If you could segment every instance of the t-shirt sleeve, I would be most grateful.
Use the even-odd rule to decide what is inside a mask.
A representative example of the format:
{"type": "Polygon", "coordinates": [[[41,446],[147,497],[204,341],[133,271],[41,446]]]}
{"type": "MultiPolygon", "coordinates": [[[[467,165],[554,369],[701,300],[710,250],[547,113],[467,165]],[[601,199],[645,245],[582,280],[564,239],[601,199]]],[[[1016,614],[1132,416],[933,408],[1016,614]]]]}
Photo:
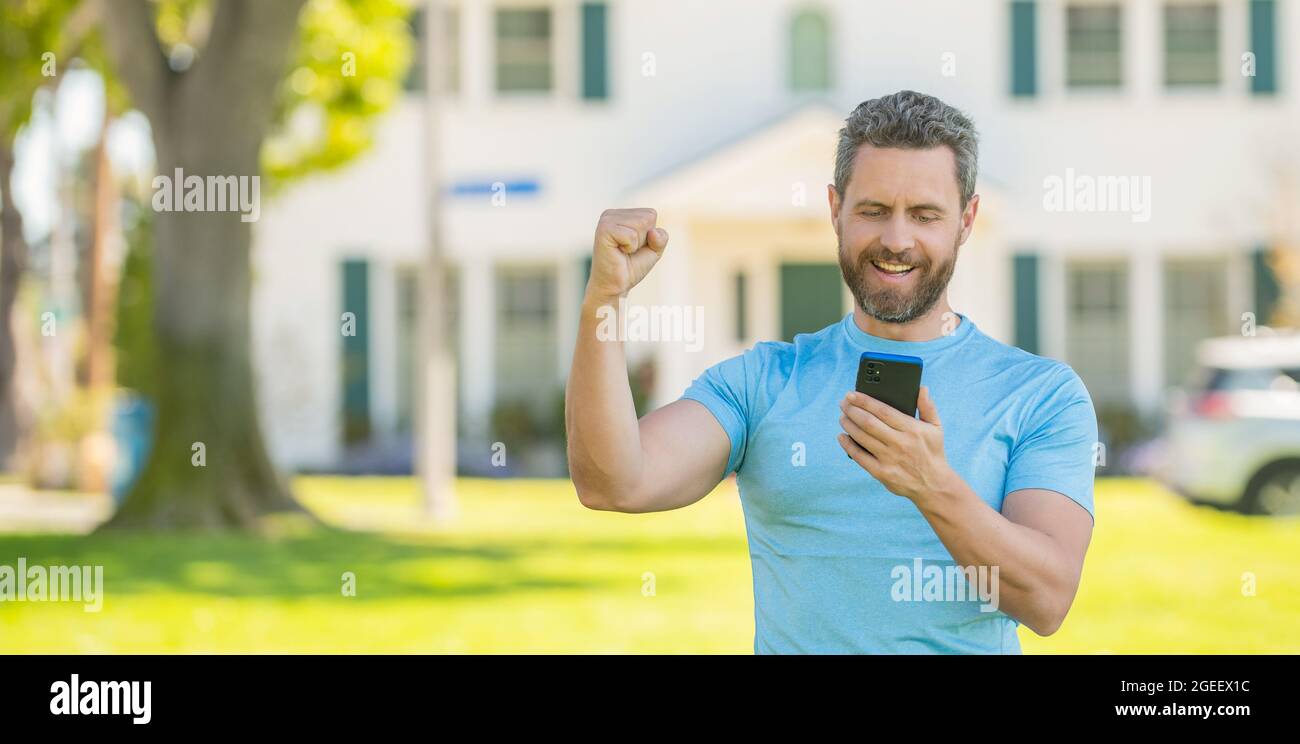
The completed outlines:
{"type": "Polygon", "coordinates": [[[753,402],[763,366],[764,348],[761,344],[737,356],[727,359],[708,368],[694,380],[681,397],[701,403],[712,413],[729,437],[731,449],[724,477],[740,468],[743,461],[749,430],[755,414],[753,402]]]}
{"type": "Polygon", "coordinates": [[[1095,519],[1093,491],[1095,473],[1094,454],[1098,439],[1097,422],[1094,407],[1087,389],[1076,373],[1066,368],[1067,374],[1041,399],[1034,403],[1021,435],[1014,445],[1010,456],[1005,491],[1006,495],[1021,489],[1042,489],[1056,491],[1079,503],[1095,519]]]}

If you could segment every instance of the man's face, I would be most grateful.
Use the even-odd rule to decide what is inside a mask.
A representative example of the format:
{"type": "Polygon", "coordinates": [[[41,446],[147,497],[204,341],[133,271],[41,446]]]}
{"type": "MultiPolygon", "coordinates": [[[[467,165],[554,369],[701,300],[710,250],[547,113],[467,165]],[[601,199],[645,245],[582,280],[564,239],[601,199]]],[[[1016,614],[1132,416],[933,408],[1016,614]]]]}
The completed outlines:
{"type": "Polygon", "coordinates": [[[926,314],[944,293],[952,275],[959,246],[965,242],[979,204],[977,195],[962,210],[953,152],[945,146],[927,150],[880,149],[865,143],[859,148],[850,180],[841,199],[832,185],[829,189],[832,217],[838,239],[840,265],[845,281],[864,313],[883,322],[906,323],[926,314]]]}

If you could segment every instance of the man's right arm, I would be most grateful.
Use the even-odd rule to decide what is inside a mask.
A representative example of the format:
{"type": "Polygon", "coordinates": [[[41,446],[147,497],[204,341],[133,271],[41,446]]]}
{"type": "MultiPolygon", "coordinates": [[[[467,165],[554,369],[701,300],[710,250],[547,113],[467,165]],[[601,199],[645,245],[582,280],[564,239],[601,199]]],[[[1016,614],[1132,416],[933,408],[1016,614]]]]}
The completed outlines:
{"type": "Polygon", "coordinates": [[[654,225],[658,215],[651,209],[606,210],[598,224],[593,249],[592,271],[583,302],[576,346],[566,389],[565,411],[570,473],[582,504],[593,509],[629,512],[663,511],[688,505],[706,496],[721,480],[730,454],[730,439],[706,406],[692,400],[678,400],[637,419],[629,382],[623,342],[617,338],[601,339],[596,333],[602,322],[618,325],[619,300],[649,272],[667,246],[667,233],[654,225]]]}

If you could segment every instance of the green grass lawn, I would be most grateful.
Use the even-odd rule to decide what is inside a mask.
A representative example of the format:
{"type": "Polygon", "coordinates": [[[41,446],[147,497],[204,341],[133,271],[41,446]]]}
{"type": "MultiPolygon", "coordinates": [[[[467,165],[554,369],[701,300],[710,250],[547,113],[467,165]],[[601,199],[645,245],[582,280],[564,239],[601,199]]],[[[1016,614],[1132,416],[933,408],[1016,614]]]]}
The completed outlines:
{"type": "MultiPolygon", "coordinates": [[[[269,536],[173,535],[0,535],[0,563],[105,565],[106,598],[101,613],[85,613],[80,604],[19,602],[0,604],[0,652],[751,652],[753,626],[751,578],[739,503],[730,483],[691,508],[649,516],[585,511],[566,481],[459,480],[460,518],[442,529],[423,519],[412,479],[301,478],[295,483],[299,497],[335,528],[312,527],[293,520],[277,523],[269,536]],[[341,593],[344,572],[356,575],[356,597],[341,593]]],[[[1098,486],[1099,523],[1085,567],[1082,588],[1064,628],[1046,639],[1020,629],[1025,652],[1300,652],[1300,520],[1244,517],[1191,506],[1144,480],[1103,480],[1098,486]],[[1242,574],[1255,576],[1256,596],[1242,596],[1242,574]]]]}

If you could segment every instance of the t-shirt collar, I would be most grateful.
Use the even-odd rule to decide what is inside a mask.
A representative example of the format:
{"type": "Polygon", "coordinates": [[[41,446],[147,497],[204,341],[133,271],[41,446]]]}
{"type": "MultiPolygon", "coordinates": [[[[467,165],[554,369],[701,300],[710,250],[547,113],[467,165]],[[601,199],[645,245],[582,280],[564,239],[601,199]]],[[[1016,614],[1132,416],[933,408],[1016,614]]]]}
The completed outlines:
{"type": "Polygon", "coordinates": [[[861,330],[854,321],[853,313],[851,312],[843,318],[841,325],[850,342],[863,350],[915,355],[928,354],[954,346],[969,337],[975,330],[973,322],[965,315],[957,313],[960,322],[952,333],[924,341],[902,341],[873,336],[861,330]]]}

